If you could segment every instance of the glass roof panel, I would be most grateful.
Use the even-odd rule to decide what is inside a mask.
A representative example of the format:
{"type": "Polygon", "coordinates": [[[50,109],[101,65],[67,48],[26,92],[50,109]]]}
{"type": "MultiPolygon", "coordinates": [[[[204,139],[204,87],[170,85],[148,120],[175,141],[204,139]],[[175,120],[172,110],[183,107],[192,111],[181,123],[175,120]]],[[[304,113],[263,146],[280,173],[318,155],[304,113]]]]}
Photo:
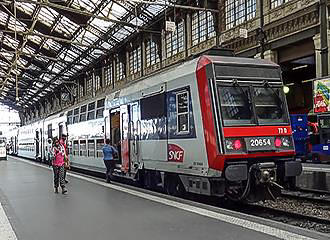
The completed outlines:
{"type": "Polygon", "coordinates": [[[55,19],[54,16],[55,15],[56,16],[54,13],[54,15],[52,14],[48,11],[49,8],[42,7],[40,10],[38,17],[38,21],[39,20],[44,24],[50,27],[54,23],[55,19]]]}
{"type": "MultiPolygon", "coordinates": [[[[22,40],[26,36],[32,43],[25,44],[18,62],[19,70],[13,70],[11,74],[16,73],[26,78],[26,81],[32,81],[35,77],[31,75],[39,72],[43,69],[47,69],[53,73],[47,74],[40,74],[40,79],[51,83],[49,86],[36,81],[34,85],[34,91],[40,91],[40,96],[47,95],[45,90],[46,86],[49,91],[57,87],[50,82],[60,83],[57,77],[61,76],[71,80],[77,76],[77,72],[104,55],[121,44],[121,41],[136,33],[136,28],[126,26],[123,24],[111,22],[111,20],[123,21],[127,21],[132,24],[140,27],[146,24],[148,19],[158,14],[165,9],[165,6],[152,5],[137,3],[140,1],[129,0],[125,1],[101,0],[67,0],[67,7],[79,10],[75,12],[66,11],[56,8],[38,4],[22,3],[17,4],[18,11],[23,12],[24,19],[18,19],[17,21],[4,10],[0,8],[0,27],[13,31],[16,29],[20,32],[27,32],[30,28],[32,15],[36,16],[38,21],[44,25],[37,24],[30,35],[18,35],[18,40],[15,41],[12,34],[0,32],[0,40],[3,36],[3,44],[13,51],[6,53],[0,52],[3,57],[0,62],[4,69],[0,69],[0,74],[6,74],[6,71],[14,60],[14,50],[22,46],[22,40]],[[73,22],[72,16],[79,17],[79,11],[85,11],[96,14],[98,17],[84,15],[81,20],[73,22]],[[138,16],[135,16],[135,3],[147,11],[138,16]],[[51,37],[43,37],[41,32],[51,37]],[[87,26],[82,24],[87,20],[87,26]],[[82,25],[75,23],[80,21],[82,25]]],[[[31,96],[25,98],[30,106],[31,96]]],[[[59,4],[58,1],[49,1],[53,4],[59,4]]],[[[154,0],[164,4],[165,0],[154,0]]],[[[9,89],[13,87],[9,83],[9,89]]],[[[20,105],[24,106],[25,102],[20,105]]],[[[32,0],[36,2],[40,0],[32,0]]],[[[27,95],[31,95],[32,91],[27,95]]]]}

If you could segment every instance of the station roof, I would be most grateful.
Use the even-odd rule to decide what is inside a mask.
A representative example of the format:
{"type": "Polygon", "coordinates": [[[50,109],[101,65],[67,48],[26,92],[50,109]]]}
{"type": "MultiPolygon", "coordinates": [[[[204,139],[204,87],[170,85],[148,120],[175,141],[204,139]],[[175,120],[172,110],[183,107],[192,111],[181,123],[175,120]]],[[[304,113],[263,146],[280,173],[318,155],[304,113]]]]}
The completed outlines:
{"type": "Polygon", "coordinates": [[[140,31],[147,30],[146,26],[165,9],[165,0],[157,0],[153,2],[162,4],[150,4],[136,0],[16,0],[16,7],[14,7],[15,0],[0,0],[0,102],[16,109],[21,109],[29,107],[37,102],[42,98],[52,92],[62,84],[73,79],[87,66],[99,58],[108,54],[121,45],[122,41],[140,31]],[[16,76],[19,90],[19,100],[16,99],[16,76]]]}

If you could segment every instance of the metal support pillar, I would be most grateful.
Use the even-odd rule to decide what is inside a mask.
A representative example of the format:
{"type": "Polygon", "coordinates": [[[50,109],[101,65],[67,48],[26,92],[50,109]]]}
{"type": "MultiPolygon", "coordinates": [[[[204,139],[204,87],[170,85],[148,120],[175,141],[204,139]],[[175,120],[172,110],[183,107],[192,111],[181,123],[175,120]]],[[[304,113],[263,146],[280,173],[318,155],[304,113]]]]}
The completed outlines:
{"type": "Polygon", "coordinates": [[[260,58],[263,59],[264,59],[264,45],[265,41],[264,24],[264,11],[263,0],[259,0],[259,6],[260,12],[259,10],[260,18],[260,30],[259,35],[260,35],[259,39],[260,45],[260,58]]]}
{"type": "Polygon", "coordinates": [[[327,1],[325,0],[320,0],[320,29],[321,47],[321,52],[320,50],[321,57],[321,76],[327,76],[328,74],[328,33],[327,6],[327,1]]]}

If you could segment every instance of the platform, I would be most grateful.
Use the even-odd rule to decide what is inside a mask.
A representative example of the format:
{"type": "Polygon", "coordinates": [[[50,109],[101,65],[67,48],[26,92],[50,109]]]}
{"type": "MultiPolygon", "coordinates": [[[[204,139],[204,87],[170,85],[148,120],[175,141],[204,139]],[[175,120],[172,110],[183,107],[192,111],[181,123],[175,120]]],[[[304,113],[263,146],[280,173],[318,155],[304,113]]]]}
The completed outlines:
{"type": "Polygon", "coordinates": [[[25,160],[9,157],[7,161],[0,161],[0,230],[6,229],[6,231],[0,231],[0,240],[18,239],[31,240],[56,240],[60,239],[81,240],[93,240],[104,239],[119,240],[178,239],[183,240],[204,239],[234,239],[256,240],[271,239],[328,239],[326,235],[317,233],[259,218],[184,200],[175,198],[126,185],[108,184],[100,180],[72,173],[69,174],[68,195],[54,194],[52,186],[52,172],[47,167],[25,160]]]}
{"type": "Polygon", "coordinates": [[[330,192],[330,165],[328,164],[320,164],[308,163],[304,163],[303,166],[303,171],[302,175],[297,178],[297,186],[306,189],[310,189],[320,191],[326,191],[330,192]]]}

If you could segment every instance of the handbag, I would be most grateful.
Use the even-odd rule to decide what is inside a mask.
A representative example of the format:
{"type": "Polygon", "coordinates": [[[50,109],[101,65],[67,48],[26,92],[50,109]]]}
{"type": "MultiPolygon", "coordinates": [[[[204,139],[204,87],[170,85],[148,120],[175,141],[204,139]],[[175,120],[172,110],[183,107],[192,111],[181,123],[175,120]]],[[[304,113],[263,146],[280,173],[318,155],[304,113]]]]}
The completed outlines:
{"type": "Polygon", "coordinates": [[[69,160],[65,154],[64,157],[64,166],[66,169],[70,169],[70,164],[69,160]]]}

